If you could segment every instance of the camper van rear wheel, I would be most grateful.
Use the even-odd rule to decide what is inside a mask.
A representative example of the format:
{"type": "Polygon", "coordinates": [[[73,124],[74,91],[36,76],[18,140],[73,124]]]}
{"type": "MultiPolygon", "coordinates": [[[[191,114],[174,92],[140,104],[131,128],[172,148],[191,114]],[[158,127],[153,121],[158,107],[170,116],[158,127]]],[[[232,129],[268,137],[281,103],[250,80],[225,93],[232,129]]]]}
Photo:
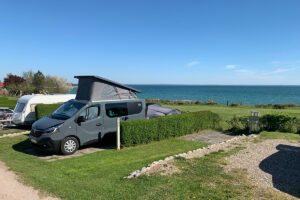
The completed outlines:
{"type": "Polygon", "coordinates": [[[64,139],[61,143],[61,150],[62,154],[66,155],[70,155],[76,152],[79,147],[79,144],[78,140],[74,137],[68,137],[64,139]]]}

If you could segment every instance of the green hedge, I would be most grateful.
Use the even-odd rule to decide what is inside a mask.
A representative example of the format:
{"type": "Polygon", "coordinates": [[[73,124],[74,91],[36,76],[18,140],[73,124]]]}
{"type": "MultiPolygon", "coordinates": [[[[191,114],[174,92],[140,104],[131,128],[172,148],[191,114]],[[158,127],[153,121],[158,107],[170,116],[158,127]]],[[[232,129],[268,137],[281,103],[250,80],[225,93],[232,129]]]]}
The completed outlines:
{"type": "Polygon", "coordinates": [[[36,118],[37,120],[41,118],[50,114],[60,106],[62,104],[38,104],[35,108],[36,118]]]}
{"type": "Polygon", "coordinates": [[[124,146],[133,146],[139,144],[148,143],[152,141],[156,141],[167,138],[172,137],[180,136],[196,132],[200,130],[209,129],[214,129],[219,128],[220,117],[216,114],[209,111],[199,111],[201,112],[196,112],[180,114],[150,119],[144,119],[121,122],[121,144],[124,146]]]}
{"type": "MultiPolygon", "coordinates": [[[[285,132],[296,133],[300,133],[300,119],[298,119],[294,116],[288,115],[289,114],[277,113],[272,113],[270,114],[266,114],[261,117],[260,116],[259,123],[260,131],[274,131],[285,132]]],[[[229,127],[228,131],[229,131],[233,133],[242,133],[244,134],[248,132],[249,128],[249,121],[248,123],[249,116],[242,116],[238,117],[234,116],[231,120],[227,121],[229,127]]]]}
{"type": "Polygon", "coordinates": [[[277,114],[267,114],[261,117],[260,122],[262,126],[262,129],[268,131],[272,131],[289,132],[296,133],[298,128],[297,127],[298,125],[296,117],[285,114],[279,113],[275,113],[277,114]]]}

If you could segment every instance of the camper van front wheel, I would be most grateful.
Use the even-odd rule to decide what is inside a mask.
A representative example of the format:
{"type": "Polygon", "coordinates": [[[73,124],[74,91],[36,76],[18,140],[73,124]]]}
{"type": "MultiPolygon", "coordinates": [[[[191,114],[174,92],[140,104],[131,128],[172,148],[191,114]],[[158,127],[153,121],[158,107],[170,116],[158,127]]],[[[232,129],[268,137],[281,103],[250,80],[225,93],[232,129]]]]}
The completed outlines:
{"type": "Polygon", "coordinates": [[[66,155],[70,155],[76,152],[79,147],[79,144],[78,140],[74,137],[68,137],[64,139],[61,143],[61,150],[62,154],[66,155]]]}

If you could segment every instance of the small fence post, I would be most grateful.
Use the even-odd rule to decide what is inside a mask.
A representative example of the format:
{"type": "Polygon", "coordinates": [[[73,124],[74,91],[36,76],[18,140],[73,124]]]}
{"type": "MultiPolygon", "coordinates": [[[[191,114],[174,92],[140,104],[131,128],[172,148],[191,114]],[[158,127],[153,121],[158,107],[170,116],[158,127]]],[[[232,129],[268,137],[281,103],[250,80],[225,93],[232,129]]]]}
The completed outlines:
{"type": "Polygon", "coordinates": [[[116,142],[117,146],[117,150],[120,150],[120,119],[118,116],[117,121],[117,135],[116,139],[117,141],[116,142]]]}

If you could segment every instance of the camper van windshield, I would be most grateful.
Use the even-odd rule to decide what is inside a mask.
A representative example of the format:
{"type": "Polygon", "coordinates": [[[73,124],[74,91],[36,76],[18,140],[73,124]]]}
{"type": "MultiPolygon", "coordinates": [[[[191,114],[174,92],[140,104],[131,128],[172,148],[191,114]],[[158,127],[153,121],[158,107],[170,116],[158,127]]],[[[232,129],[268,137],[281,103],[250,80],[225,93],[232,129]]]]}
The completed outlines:
{"type": "Polygon", "coordinates": [[[85,104],[73,101],[69,101],[65,103],[53,112],[51,115],[52,118],[65,120],[71,117],[81,109],[85,104]]]}

